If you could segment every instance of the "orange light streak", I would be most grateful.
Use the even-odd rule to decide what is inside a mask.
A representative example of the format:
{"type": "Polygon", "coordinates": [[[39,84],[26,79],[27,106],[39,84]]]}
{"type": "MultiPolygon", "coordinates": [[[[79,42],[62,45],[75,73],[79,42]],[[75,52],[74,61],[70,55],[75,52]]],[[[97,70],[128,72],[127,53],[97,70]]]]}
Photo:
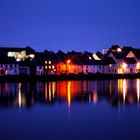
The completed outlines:
{"type": "Polygon", "coordinates": [[[67,88],[67,96],[68,106],[70,109],[71,101],[71,83],[72,82],[68,81],[67,88]]]}

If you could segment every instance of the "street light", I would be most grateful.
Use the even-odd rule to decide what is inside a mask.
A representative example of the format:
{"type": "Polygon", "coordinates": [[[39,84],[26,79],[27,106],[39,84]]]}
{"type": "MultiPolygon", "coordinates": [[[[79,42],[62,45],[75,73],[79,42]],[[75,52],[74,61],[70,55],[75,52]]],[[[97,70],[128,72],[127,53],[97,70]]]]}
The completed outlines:
{"type": "Polygon", "coordinates": [[[69,72],[69,65],[71,61],[72,60],[68,59],[66,65],[66,69],[68,75],[69,72]]]}
{"type": "Polygon", "coordinates": [[[68,65],[71,61],[69,60],[67,60],[68,65]]]}
{"type": "Polygon", "coordinates": [[[119,49],[118,47],[117,52],[121,52],[122,51],[120,47],[119,49]]]}

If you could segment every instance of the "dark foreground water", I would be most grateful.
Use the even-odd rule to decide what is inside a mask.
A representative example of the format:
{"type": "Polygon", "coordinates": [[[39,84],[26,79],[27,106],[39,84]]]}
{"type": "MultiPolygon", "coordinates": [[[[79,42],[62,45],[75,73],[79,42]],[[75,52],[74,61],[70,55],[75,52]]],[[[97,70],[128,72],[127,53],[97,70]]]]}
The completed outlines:
{"type": "Polygon", "coordinates": [[[42,83],[44,82],[30,83],[1,83],[0,86],[0,140],[32,140],[85,140],[129,140],[140,139],[140,102],[139,104],[140,96],[140,79],[132,80],[127,80],[123,79],[121,80],[87,81],[64,81],[50,82],[42,83]]]}

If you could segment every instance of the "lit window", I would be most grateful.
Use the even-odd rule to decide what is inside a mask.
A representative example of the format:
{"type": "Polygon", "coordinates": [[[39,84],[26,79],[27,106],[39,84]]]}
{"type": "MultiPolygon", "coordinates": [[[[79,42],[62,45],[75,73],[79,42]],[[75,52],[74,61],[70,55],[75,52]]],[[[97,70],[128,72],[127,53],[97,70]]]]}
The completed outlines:
{"type": "Polygon", "coordinates": [[[92,55],[95,60],[101,60],[95,53],[92,55]]]}
{"type": "Polygon", "coordinates": [[[45,70],[46,69],[49,67],[45,66],[45,70]]]}
{"type": "Polygon", "coordinates": [[[127,65],[126,63],[123,63],[122,66],[124,69],[128,66],[127,65]]]}
{"type": "Polygon", "coordinates": [[[51,69],[51,66],[49,66],[49,69],[51,69]]]}
{"type": "Polygon", "coordinates": [[[19,52],[18,57],[18,58],[22,58],[22,56],[19,52]]]}
{"type": "Polygon", "coordinates": [[[49,61],[49,64],[51,64],[51,61],[49,61]]]}
{"type": "Polygon", "coordinates": [[[8,57],[12,57],[13,56],[12,52],[8,52],[8,57]]]}
{"type": "Polygon", "coordinates": [[[47,64],[47,61],[45,61],[45,64],[47,64]]]}
{"type": "Polygon", "coordinates": [[[140,63],[138,61],[137,65],[137,69],[140,69],[140,63]]]}
{"type": "Polygon", "coordinates": [[[52,69],[54,69],[54,65],[53,64],[52,69]]]}

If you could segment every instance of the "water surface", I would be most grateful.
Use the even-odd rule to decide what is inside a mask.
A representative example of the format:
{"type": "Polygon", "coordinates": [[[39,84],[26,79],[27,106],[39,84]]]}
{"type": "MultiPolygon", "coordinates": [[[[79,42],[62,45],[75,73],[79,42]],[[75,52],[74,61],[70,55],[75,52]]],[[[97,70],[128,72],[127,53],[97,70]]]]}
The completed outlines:
{"type": "Polygon", "coordinates": [[[0,83],[0,140],[7,140],[11,139],[16,140],[32,140],[30,139],[39,140],[76,140],[102,140],[106,139],[121,140],[129,140],[138,139],[140,136],[139,129],[140,131],[140,106],[139,102],[140,98],[140,79],[132,80],[121,79],[119,80],[113,80],[91,81],[59,81],[55,82],[15,83],[0,83]]]}

